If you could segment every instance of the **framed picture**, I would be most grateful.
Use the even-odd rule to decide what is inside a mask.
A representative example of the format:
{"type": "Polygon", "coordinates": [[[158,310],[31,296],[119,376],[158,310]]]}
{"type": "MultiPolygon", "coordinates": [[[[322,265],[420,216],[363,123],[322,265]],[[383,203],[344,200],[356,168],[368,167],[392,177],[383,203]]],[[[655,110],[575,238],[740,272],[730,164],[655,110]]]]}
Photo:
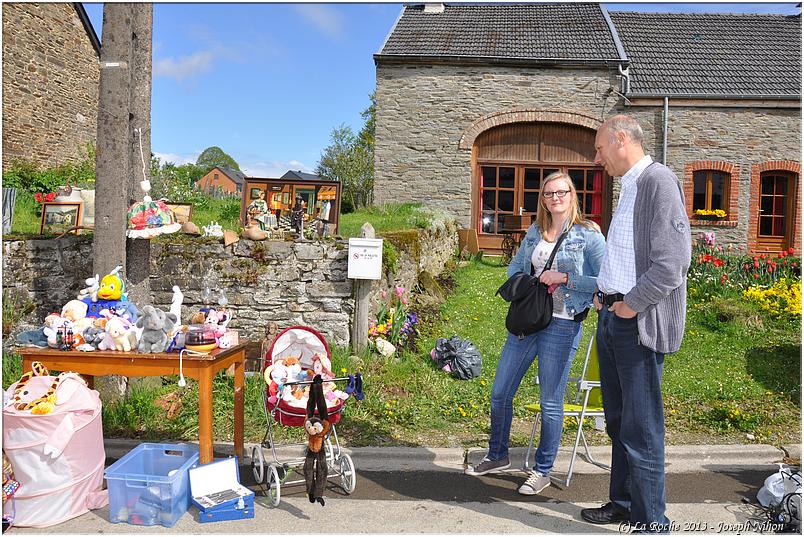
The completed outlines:
{"type": "Polygon", "coordinates": [[[284,205],[288,205],[290,200],[290,197],[289,192],[284,192],[283,195],[283,203],[284,205]]]}
{"type": "MultiPolygon", "coordinates": [[[[43,204],[40,228],[40,234],[50,233],[55,234],[63,233],[71,228],[81,225],[81,221],[83,202],[44,202],[43,204]]],[[[78,233],[80,229],[73,232],[78,233]]]]}
{"type": "Polygon", "coordinates": [[[193,204],[189,203],[181,203],[165,202],[168,207],[175,213],[176,220],[179,224],[183,224],[187,222],[191,221],[192,209],[193,204]]]}
{"type": "Polygon", "coordinates": [[[251,200],[256,199],[259,197],[259,193],[263,190],[260,188],[251,188],[250,191],[249,197],[251,200]]]}

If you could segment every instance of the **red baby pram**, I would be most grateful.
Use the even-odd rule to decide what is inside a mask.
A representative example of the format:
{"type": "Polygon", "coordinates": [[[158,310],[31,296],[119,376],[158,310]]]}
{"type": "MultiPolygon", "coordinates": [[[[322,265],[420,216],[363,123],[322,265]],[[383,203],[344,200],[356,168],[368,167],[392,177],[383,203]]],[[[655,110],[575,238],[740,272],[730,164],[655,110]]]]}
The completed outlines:
{"type": "MultiPolygon", "coordinates": [[[[314,374],[322,374],[331,430],[324,443],[329,471],[328,477],[339,477],[344,491],[348,494],[354,491],[356,484],[356,475],[352,458],[341,450],[335,426],[339,421],[349,395],[337,389],[337,382],[348,381],[349,377],[336,377],[332,372],[330,351],[322,335],[312,328],[301,326],[292,326],[280,332],[262,359],[261,370],[267,385],[263,395],[263,407],[266,415],[267,429],[262,444],[253,448],[251,456],[252,469],[258,484],[264,484],[272,506],[279,505],[281,485],[301,484],[305,482],[300,468],[304,465],[304,455],[281,461],[279,460],[273,435],[273,422],[288,426],[303,427],[306,419],[307,398],[305,391],[314,374]],[[262,447],[270,447],[274,461],[266,461],[262,447]],[[287,481],[293,471],[302,476],[299,480],[287,481]]],[[[286,446],[305,446],[297,443],[286,446]]]]}

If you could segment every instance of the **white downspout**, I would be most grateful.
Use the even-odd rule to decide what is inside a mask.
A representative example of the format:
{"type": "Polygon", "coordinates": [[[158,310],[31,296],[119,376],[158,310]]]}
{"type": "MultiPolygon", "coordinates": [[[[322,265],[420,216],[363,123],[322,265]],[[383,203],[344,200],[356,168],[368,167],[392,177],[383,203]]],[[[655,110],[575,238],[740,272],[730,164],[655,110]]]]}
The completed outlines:
{"type": "Polygon", "coordinates": [[[623,94],[627,96],[630,92],[630,66],[623,68],[623,64],[618,64],[618,72],[622,77],[621,81],[622,81],[621,89],[623,94]]]}
{"type": "Polygon", "coordinates": [[[663,123],[663,139],[662,164],[667,165],[667,152],[668,142],[667,138],[668,128],[669,104],[669,100],[668,96],[664,96],[663,123]]]}

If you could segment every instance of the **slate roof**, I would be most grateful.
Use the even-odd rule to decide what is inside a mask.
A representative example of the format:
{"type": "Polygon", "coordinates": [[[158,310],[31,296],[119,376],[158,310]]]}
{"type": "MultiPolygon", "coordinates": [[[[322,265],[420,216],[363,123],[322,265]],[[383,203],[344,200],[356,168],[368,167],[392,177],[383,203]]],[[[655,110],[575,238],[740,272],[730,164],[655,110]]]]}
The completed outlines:
{"type": "Polygon", "coordinates": [[[301,170],[296,171],[290,170],[284,174],[280,179],[287,179],[309,181],[319,181],[323,180],[321,176],[300,171],[301,170]]]}
{"type": "Polygon", "coordinates": [[[649,94],[654,95],[692,95],[760,97],[801,95],[801,16],[742,14],[700,14],[611,12],[610,15],[631,64],[631,85],[629,95],[649,94]]]}
{"type": "Polygon", "coordinates": [[[220,167],[216,167],[231,179],[237,186],[242,186],[245,177],[243,173],[234,169],[226,167],[220,167]]]}
{"type": "Polygon", "coordinates": [[[375,56],[375,60],[413,57],[514,60],[525,61],[548,60],[560,62],[598,62],[602,60],[618,60],[619,56],[612,35],[599,4],[538,4],[452,5],[446,4],[442,13],[426,13],[422,5],[407,5],[383,46],[375,56]]]}

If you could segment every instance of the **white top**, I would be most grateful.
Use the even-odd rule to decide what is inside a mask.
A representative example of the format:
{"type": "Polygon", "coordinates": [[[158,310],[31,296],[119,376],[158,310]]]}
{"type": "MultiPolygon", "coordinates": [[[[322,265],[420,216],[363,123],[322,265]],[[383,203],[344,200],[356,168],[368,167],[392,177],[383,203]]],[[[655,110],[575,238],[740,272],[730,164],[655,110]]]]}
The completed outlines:
{"type": "Polygon", "coordinates": [[[626,295],[636,284],[635,259],[633,228],[633,218],[634,206],[638,188],[637,180],[643,172],[653,161],[650,155],[646,155],[621,177],[621,188],[619,202],[610,224],[606,241],[606,246],[597,281],[598,288],[607,294],[621,293],[626,295]]]}
{"type": "MultiPolygon", "coordinates": [[[[534,270],[534,274],[537,276],[541,273],[550,257],[555,246],[554,242],[548,242],[542,238],[533,251],[531,262],[534,270]]],[[[568,319],[575,318],[567,312],[563,296],[559,293],[553,293],[553,317],[568,319]]],[[[553,268],[555,265],[555,258],[553,262],[553,268]]],[[[549,269],[554,271],[554,268],[549,269]]]]}

